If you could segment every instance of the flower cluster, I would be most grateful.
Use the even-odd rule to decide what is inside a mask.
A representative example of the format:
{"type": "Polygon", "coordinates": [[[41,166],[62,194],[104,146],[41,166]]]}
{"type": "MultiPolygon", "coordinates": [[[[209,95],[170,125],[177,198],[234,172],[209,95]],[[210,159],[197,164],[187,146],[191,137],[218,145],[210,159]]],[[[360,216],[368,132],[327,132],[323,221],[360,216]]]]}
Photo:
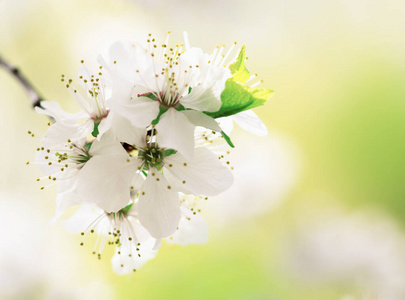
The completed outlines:
{"type": "Polygon", "coordinates": [[[150,34],[145,48],[137,43],[118,42],[112,45],[107,56],[98,58],[100,66],[96,73],[82,65],[77,82],[62,75],[62,80],[83,110],[74,114],[66,113],[56,102],[44,101],[36,109],[38,113],[47,115],[54,120],[41,140],[42,146],[37,149],[36,161],[47,175],[37,181],[49,180],[53,183],[59,182],[55,220],[59,219],[70,206],[79,206],[73,216],[64,222],[68,230],[79,233],[83,236],[82,246],[90,234],[98,235],[93,252],[100,257],[106,245],[113,245],[116,253],[112,259],[114,269],[119,275],[134,271],[154,256],[161,244],[161,239],[180,244],[204,243],[208,236],[206,224],[199,214],[198,201],[222,193],[232,185],[233,179],[228,161],[223,163],[228,147],[234,147],[228,135],[233,121],[248,129],[256,129],[259,135],[266,131],[264,125],[250,109],[264,103],[271,96],[272,90],[255,87],[261,82],[249,83],[257,75],[251,75],[245,67],[245,49],[244,45],[234,60],[229,59],[234,46],[224,55],[224,47],[217,47],[212,54],[206,54],[201,49],[190,46],[186,36],[184,44],[170,46],[167,38],[164,44],[159,44],[150,34]]]}

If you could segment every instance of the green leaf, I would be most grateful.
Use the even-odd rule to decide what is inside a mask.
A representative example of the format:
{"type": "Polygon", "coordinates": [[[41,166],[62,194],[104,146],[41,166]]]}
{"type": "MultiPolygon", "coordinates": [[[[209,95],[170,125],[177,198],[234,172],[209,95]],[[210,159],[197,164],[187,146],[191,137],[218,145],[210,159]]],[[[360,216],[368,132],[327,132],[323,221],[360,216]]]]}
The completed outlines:
{"type": "Polygon", "coordinates": [[[223,137],[230,147],[235,148],[235,147],[230,138],[224,131],[221,131],[221,133],[222,137],[223,137]]]}
{"type": "Polygon", "coordinates": [[[246,47],[247,46],[243,45],[235,62],[229,66],[232,76],[232,80],[237,82],[244,83],[250,78],[250,74],[246,67],[245,68],[246,52],[246,47]]]}
{"type": "Polygon", "coordinates": [[[94,124],[94,128],[92,133],[91,133],[94,137],[98,137],[97,136],[99,133],[98,127],[99,127],[100,122],[95,122],[94,124]]]}
{"type": "Polygon", "coordinates": [[[221,95],[222,106],[219,111],[215,112],[203,112],[206,114],[214,118],[218,118],[233,115],[246,110],[251,109],[264,104],[270,97],[273,93],[273,91],[269,89],[265,88],[253,88],[236,82],[229,78],[226,83],[225,88],[221,95]]]}

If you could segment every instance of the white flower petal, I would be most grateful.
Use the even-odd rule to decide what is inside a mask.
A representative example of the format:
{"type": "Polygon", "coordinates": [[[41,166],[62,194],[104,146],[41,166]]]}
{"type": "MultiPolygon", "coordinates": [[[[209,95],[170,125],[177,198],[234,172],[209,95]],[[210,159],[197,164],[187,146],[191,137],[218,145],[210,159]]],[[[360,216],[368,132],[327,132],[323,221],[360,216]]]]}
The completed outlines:
{"type": "Polygon", "coordinates": [[[161,239],[156,239],[155,246],[154,244],[153,250],[159,250],[161,248],[162,244],[161,239]]]}
{"type": "Polygon", "coordinates": [[[158,116],[159,112],[159,104],[158,102],[145,97],[138,97],[129,104],[125,105],[116,106],[115,109],[116,112],[125,117],[131,122],[134,127],[144,128],[150,125],[153,120],[158,116]]]}
{"type": "Polygon", "coordinates": [[[52,101],[42,101],[40,105],[44,108],[39,107],[35,107],[36,112],[40,114],[48,115],[54,119],[58,122],[76,123],[77,119],[76,115],[68,113],[61,108],[59,104],[59,103],[52,101]]]}
{"type": "MultiPolygon", "coordinates": [[[[87,94],[87,91],[92,89],[93,87],[93,85],[91,81],[92,77],[91,76],[96,74],[93,72],[83,64],[82,64],[77,73],[77,77],[80,79],[78,81],[80,85],[84,90],[87,94]],[[86,82],[83,81],[86,80],[86,82]]],[[[80,93],[74,93],[72,94],[80,95],[80,93]]]]}
{"type": "Polygon", "coordinates": [[[229,68],[215,67],[209,64],[207,55],[202,53],[200,49],[197,51],[193,50],[196,48],[192,48],[186,52],[182,59],[187,58],[187,53],[194,53],[194,56],[198,56],[199,73],[198,80],[198,84],[192,87],[192,91],[181,99],[181,104],[188,108],[189,108],[201,111],[218,111],[222,104],[221,99],[221,95],[225,87],[225,82],[231,76],[229,68]]]}
{"type": "Polygon", "coordinates": [[[71,179],[62,181],[58,188],[58,192],[56,200],[56,204],[55,215],[52,219],[50,223],[55,224],[66,211],[66,210],[75,205],[79,204],[79,198],[76,192],[77,176],[76,176],[71,179]]]}
{"type": "Polygon", "coordinates": [[[154,238],[158,239],[166,237],[174,233],[178,225],[181,216],[180,211],[179,196],[167,182],[164,176],[155,169],[151,169],[141,189],[138,205],[140,222],[149,232],[154,238]]]}
{"type": "Polygon", "coordinates": [[[209,59],[208,55],[203,52],[201,48],[195,47],[191,47],[185,51],[177,61],[185,67],[193,66],[192,67],[198,70],[202,66],[204,67],[209,64],[207,63],[209,59]],[[199,68],[195,68],[196,65],[199,65],[199,68]]]}
{"type": "Polygon", "coordinates": [[[219,125],[222,129],[227,135],[230,135],[232,131],[234,126],[233,123],[232,117],[224,117],[220,118],[217,118],[216,121],[217,121],[219,125]]]}
{"type": "Polygon", "coordinates": [[[128,274],[133,272],[143,266],[147,262],[151,259],[155,257],[157,253],[153,248],[155,241],[154,239],[150,239],[137,247],[135,247],[132,245],[128,245],[124,244],[120,247],[117,247],[116,252],[111,261],[113,269],[117,274],[122,275],[128,274]],[[139,251],[136,250],[138,247],[139,251]],[[120,254],[117,253],[120,252],[120,254]]]}
{"type": "Polygon", "coordinates": [[[196,126],[200,126],[216,131],[221,132],[222,130],[221,128],[215,120],[215,119],[207,115],[202,112],[193,110],[186,110],[181,112],[196,126]]]}
{"type": "Polygon", "coordinates": [[[73,234],[77,234],[85,231],[92,222],[97,219],[101,215],[105,213],[95,205],[87,204],[82,204],[78,210],[67,220],[61,222],[68,232],[73,234]]]}
{"type": "Polygon", "coordinates": [[[125,159],[127,157],[127,153],[125,149],[123,147],[120,142],[115,139],[113,132],[110,131],[103,135],[103,136],[99,141],[95,139],[90,148],[89,154],[93,156],[108,155],[116,155],[121,156],[125,159]]]}
{"type": "Polygon", "coordinates": [[[130,102],[132,94],[134,88],[134,84],[130,81],[126,80],[113,78],[112,81],[112,92],[111,99],[109,99],[108,104],[111,110],[115,110],[117,106],[122,105],[128,104],[130,102]]]}
{"type": "Polygon", "coordinates": [[[128,144],[138,146],[145,146],[146,128],[138,128],[133,126],[128,119],[114,112],[110,112],[112,120],[112,124],[111,126],[115,136],[120,142],[124,142],[128,144]]]}
{"type": "Polygon", "coordinates": [[[192,88],[191,93],[183,97],[180,102],[184,107],[200,111],[205,111],[214,112],[219,110],[222,104],[220,99],[213,89],[213,87],[209,87],[201,85],[200,86],[196,86],[192,88]]]}
{"type": "Polygon", "coordinates": [[[108,212],[116,212],[125,207],[128,203],[130,199],[130,188],[132,179],[134,174],[137,169],[137,165],[138,161],[136,160],[128,164],[126,156],[120,155],[103,155],[101,156],[94,156],[87,162],[79,173],[78,186],[78,192],[82,197],[84,201],[97,204],[99,207],[108,212]]]}
{"type": "Polygon", "coordinates": [[[101,140],[100,139],[103,135],[106,132],[111,128],[112,124],[112,117],[110,116],[106,116],[108,117],[103,118],[100,122],[98,126],[98,131],[97,140],[101,140]]]}
{"type": "Polygon", "coordinates": [[[195,149],[194,156],[192,161],[186,159],[179,153],[170,156],[165,158],[165,171],[167,171],[177,178],[178,182],[182,182],[186,192],[190,192],[195,195],[201,195],[214,196],[228,189],[233,184],[233,177],[231,172],[221,164],[217,156],[207,149],[199,147],[195,149]]]}
{"type": "Polygon", "coordinates": [[[87,97],[83,96],[80,92],[74,92],[74,88],[69,88],[68,90],[80,107],[81,107],[88,117],[92,116],[92,107],[90,99],[89,101],[90,95],[87,94],[88,93],[86,89],[86,96],[87,97]]]}
{"type": "Polygon", "coordinates": [[[185,49],[189,49],[191,47],[190,44],[187,32],[185,31],[183,34],[184,39],[185,49]]]}
{"type": "Polygon", "coordinates": [[[195,127],[188,119],[183,113],[177,111],[173,108],[169,108],[161,117],[159,122],[156,126],[158,133],[158,143],[160,147],[167,148],[172,148],[182,153],[185,157],[190,158],[193,156],[194,148],[194,131],[195,127]]]}
{"type": "Polygon", "coordinates": [[[131,221],[131,225],[136,236],[136,240],[140,243],[142,243],[147,241],[152,238],[151,237],[151,236],[147,230],[140,224],[138,219],[132,219],[131,221]]]}
{"type": "Polygon", "coordinates": [[[251,110],[247,110],[232,116],[233,120],[242,128],[245,130],[258,136],[266,136],[268,133],[267,129],[265,125],[255,113],[251,110]]]}
{"type": "Polygon", "coordinates": [[[136,173],[133,178],[131,184],[131,189],[133,189],[134,191],[138,191],[142,188],[141,187],[145,180],[141,174],[140,173],[136,173]]]}
{"type": "MultiPolygon", "coordinates": [[[[178,226],[178,230],[170,237],[165,239],[168,242],[178,244],[185,246],[191,244],[205,244],[208,240],[208,227],[204,219],[198,213],[194,215],[192,213],[188,220],[185,216],[182,217],[178,226]]],[[[190,214],[190,210],[188,208],[182,207],[182,212],[188,210],[187,214],[190,214]]]]}
{"type": "Polygon", "coordinates": [[[41,141],[44,146],[53,146],[62,144],[66,144],[69,139],[72,141],[77,141],[91,134],[94,128],[94,124],[92,120],[88,120],[88,121],[81,124],[77,124],[69,125],[61,122],[57,122],[51,125],[45,133],[43,138],[41,141]]]}
{"type": "Polygon", "coordinates": [[[149,55],[147,57],[146,49],[138,44],[133,44],[126,42],[118,42],[113,44],[110,48],[109,54],[109,58],[108,71],[112,73],[116,77],[133,82],[137,75],[136,70],[142,70],[148,66],[149,66],[151,59],[149,55]]]}

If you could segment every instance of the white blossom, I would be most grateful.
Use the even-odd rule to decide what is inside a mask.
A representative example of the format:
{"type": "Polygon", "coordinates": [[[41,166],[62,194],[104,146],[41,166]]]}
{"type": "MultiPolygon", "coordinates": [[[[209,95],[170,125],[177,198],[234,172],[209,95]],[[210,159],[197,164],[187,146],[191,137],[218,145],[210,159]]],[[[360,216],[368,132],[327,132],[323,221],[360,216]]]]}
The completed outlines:
{"type": "Polygon", "coordinates": [[[147,135],[146,130],[142,130],[143,135],[134,136],[133,145],[136,152],[133,157],[126,155],[111,155],[96,160],[92,158],[82,170],[78,184],[78,192],[90,202],[95,203],[103,209],[110,212],[117,212],[125,206],[124,199],[129,199],[130,188],[140,189],[139,204],[139,219],[142,225],[156,238],[162,238],[171,235],[177,228],[180,217],[180,209],[178,192],[197,195],[216,195],[227,189],[233,183],[233,177],[229,170],[221,164],[216,156],[205,148],[196,148],[194,156],[192,160],[187,159],[178,152],[170,150],[173,154],[167,152],[165,148],[159,148],[159,135],[155,136],[152,129],[151,135],[147,135]],[[148,171],[146,179],[142,183],[141,174],[148,171]],[[108,165],[108,172],[105,170],[108,165]]]}
{"type": "Polygon", "coordinates": [[[83,237],[81,244],[83,247],[88,236],[94,234],[99,235],[93,248],[93,253],[100,259],[105,247],[113,245],[116,249],[112,261],[114,271],[119,274],[126,274],[135,271],[155,256],[157,252],[154,248],[156,242],[140,224],[138,218],[134,204],[133,203],[116,213],[108,213],[91,204],[84,204],[76,211],[74,215],[67,220],[63,222],[66,228],[72,233],[80,233],[83,237]]]}
{"type": "Polygon", "coordinates": [[[110,50],[108,63],[102,58],[101,63],[110,73],[116,86],[111,97],[116,98],[117,110],[137,127],[146,127],[161,114],[156,129],[163,134],[160,140],[161,147],[175,148],[188,158],[192,157],[194,148],[193,135],[195,125],[203,126],[217,131],[222,131],[214,119],[206,115],[202,111],[213,112],[218,111],[221,106],[221,94],[225,87],[225,81],[231,76],[228,68],[215,65],[208,54],[203,53],[201,49],[193,47],[188,47],[183,44],[170,47],[167,39],[165,43],[161,45],[151,36],[148,40],[148,47],[144,48],[138,44],[129,45],[121,43],[114,44],[110,50]]]}
{"type": "Polygon", "coordinates": [[[83,110],[72,115],[61,108],[57,102],[43,101],[40,107],[36,107],[36,112],[52,117],[55,121],[43,136],[42,143],[47,146],[59,144],[65,144],[68,139],[75,142],[85,138],[92,134],[100,139],[104,133],[113,128],[114,132],[125,131],[126,124],[119,118],[123,118],[111,110],[109,106],[111,102],[110,92],[111,88],[104,79],[101,72],[97,74],[92,72],[83,65],[78,73],[79,83],[79,87],[75,87],[72,79],[66,79],[63,74],[62,81],[66,83],[66,86],[76,101],[83,110]]]}
{"type": "Polygon", "coordinates": [[[62,80],[82,110],[76,114],[67,113],[55,102],[42,101],[41,106],[36,108],[38,113],[48,115],[54,121],[41,140],[42,146],[37,149],[36,161],[47,175],[37,181],[50,180],[50,184],[59,183],[54,222],[60,219],[70,207],[81,206],[65,224],[70,231],[83,234],[82,246],[88,236],[94,233],[99,236],[93,250],[100,258],[106,245],[114,245],[113,268],[118,274],[126,274],[135,270],[155,256],[163,238],[169,242],[184,245],[205,243],[208,238],[208,227],[200,213],[199,200],[218,195],[228,189],[233,183],[232,167],[227,159],[232,142],[227,134],[233,129],[233,120],[243,128],[258,135],[264,135],[268,132],[262,121],[251,111],[239,111],[262,104],[262,99],[253,103],[238,91],[239,84],[254,87],[259,83],[250,85],[249,71],[243,70],[244,46],[232,67],[229,58],[236,43],[224,55],[224,47],[217,46],[211,54],[204,53],[201,49],[191,46],[185,33],[184,44],[169,45],[169,34],[163,44],[149,34],[147,46],[118,42],[112,45],[106,58],[99,57],[100,66],[97,72],[93,72],[83,65],[78,72],[78,83],[62,75],[62,80]],[[217,119],[211,117],[228,115],[232,112],[240,112],[235,115],[217,119]],[[237,91],[237,95],[228,90],[229,86],[237,91]],[[230,82],[238,77],[240,82],[230,82]]]}

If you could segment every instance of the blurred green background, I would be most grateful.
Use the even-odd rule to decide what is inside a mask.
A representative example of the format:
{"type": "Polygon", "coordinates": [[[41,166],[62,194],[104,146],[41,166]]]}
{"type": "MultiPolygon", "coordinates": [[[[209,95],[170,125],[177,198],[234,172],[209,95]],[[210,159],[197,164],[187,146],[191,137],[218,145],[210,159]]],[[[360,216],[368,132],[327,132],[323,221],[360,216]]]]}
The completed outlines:
{"type": "Polygon", "coordinates": [[[35,178],[41,176],[37,166],[26,166],[25,161],[33,159],[38,140],[27,135],[28,129],[39,133],[45,131],[47,120],[34,112],[24,91],[8,73],[0,69],[0,122],[1,126],[0,221],[0,299],[308,299],[405,299],[405,204],[405,83],[405,5],[404,1],[354,0],[302,1],[254,0],[250,1],[120,0],[1,0],[0,5],[0,55],[19,67],[47,99],[57,101],[67,110],[74,111],[78,108],[60,81],[61,73],[74,77],[82,59],[90,64],[96,64],[96,57],[113,42],[120,39],[144,41],[149,32],[164,40],[166,30],[172,30],[172,42],[181,42],[183,31],[187,31],[192,44],[209,53],[217,44],[246,43],[249,70],[259,74],[264,86],[275,90],[275,95],[266,105],[255,110],[270,130],[267,137],[257,137],[236,128],[233,137],[236,148],[233,152],[232,163],[235,167],[235,188],[209,201],[202,211],[210,227],[210,239],[206,245],[184,247],[165,243],[157,256],[134,275],[121,277],[112,273],[108,252],[100,262],[91,256],[91,248],[79,248],[80,237],[68,234],[60,225],[52,226],[48,224],[53,215],[56,187],[40,191],[35,178]]]}

